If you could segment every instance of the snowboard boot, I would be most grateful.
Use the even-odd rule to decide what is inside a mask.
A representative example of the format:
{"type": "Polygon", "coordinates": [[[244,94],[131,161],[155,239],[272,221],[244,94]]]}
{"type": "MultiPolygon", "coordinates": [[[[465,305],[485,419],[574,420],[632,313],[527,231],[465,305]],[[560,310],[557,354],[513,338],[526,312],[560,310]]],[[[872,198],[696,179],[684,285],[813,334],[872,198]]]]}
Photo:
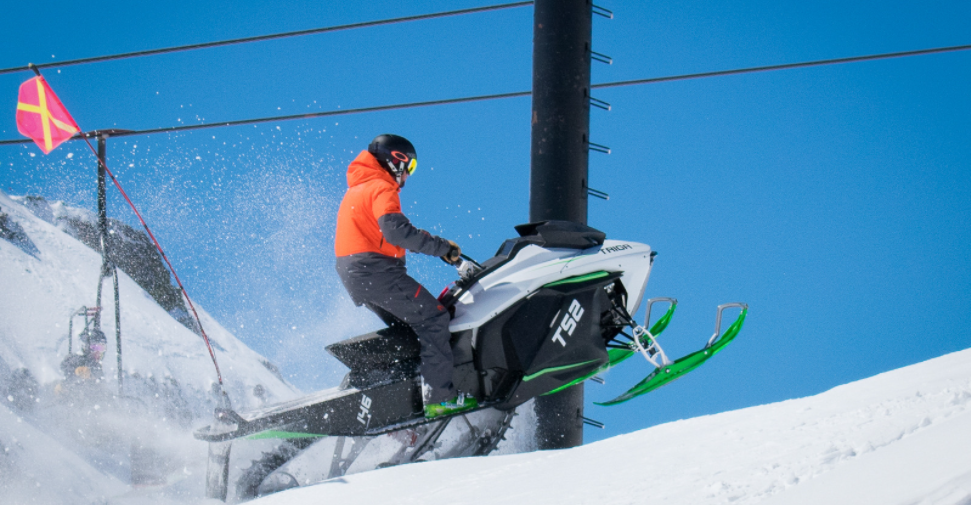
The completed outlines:
{"type": "Polygon", "coordinates": [[[442,403],[426,404],[424,408],[425,419],[431,419],[475,409],[478,405],[476,398],[472,396],[468,396],[464,393],[460,393],[455,397],[442,403]]]}

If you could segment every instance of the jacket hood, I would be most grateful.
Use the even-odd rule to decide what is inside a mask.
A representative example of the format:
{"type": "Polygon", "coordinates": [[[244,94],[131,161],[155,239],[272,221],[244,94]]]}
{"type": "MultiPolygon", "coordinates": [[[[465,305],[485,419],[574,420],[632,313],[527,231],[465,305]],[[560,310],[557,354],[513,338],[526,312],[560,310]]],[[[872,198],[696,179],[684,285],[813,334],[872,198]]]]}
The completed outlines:
{"type": "Polygon", "coordinates": [[[347,176],[348,186],[351,187],[373,180],[383,180],[396,186],[398,185],[390,173],[381,166],[375,157],[364,149],[348,167],[347,176]]]}

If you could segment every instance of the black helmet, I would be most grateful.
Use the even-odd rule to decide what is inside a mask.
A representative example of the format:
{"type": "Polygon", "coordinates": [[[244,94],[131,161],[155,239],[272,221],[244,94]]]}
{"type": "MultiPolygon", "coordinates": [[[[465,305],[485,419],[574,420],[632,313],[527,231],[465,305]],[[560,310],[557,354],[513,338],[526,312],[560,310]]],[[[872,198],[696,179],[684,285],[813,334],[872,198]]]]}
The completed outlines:
{"type": "Polygon", "coordinates": [[[374,156],[382,166],[390,172],[400,184],[403,173],[407,171],[409,175],[413,173],[417,165],[416,151],[411,142],[401,136],[390,134],[383,134],[374,138],[368,148],[368,152],[374,156]]]}

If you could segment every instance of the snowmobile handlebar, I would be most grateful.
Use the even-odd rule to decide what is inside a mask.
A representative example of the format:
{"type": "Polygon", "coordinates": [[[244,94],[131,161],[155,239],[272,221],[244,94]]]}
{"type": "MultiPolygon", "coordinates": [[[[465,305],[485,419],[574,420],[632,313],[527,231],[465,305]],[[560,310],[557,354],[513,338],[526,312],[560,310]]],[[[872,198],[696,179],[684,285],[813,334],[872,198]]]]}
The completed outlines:
{"type": "Polygon", "coordinates": [[[484,267],[472,258],[467,255],[461,252],[460,257],[461,258],[471,263],[479,269],[483,269],[484,267]]]}
{"type": "Polygon", "coordinates": [[[455,265],[461,279],[468,279],[484,269],[484,267],[473,259],[465,254],[460,254],[461,261],[456,265],[455,265]]]}

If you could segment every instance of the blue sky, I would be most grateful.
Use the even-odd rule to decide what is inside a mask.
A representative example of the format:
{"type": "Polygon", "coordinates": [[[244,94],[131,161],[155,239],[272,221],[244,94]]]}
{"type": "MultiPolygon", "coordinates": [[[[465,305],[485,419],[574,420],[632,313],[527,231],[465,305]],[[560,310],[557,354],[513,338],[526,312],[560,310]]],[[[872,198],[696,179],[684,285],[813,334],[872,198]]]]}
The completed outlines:
{"type": "MultiPolygon", "coordinates": [[[[641,399],[611,409],[588,405],[586,415],[607,423],[607,430],[586,430],[587,441],[677,419],[813,394],[843,383],[971,346],[971,267],[971,51],[601,90],[592,95],[613,104],[612,111],[591,110],[591,141],[612,147],[611,155],[590,153],[590,185],[611,195],[610,201],[590,200],[589,223],[615,238],[650,243],[659,253],[647,295],[677,297],[682,303],[662,342],[673,356],[696,350],[712,334],[716,304],[744,300],[752,307],[745,329],[733,346],[690,376],[641,399]]],[[[109,161],[170,256],[191,295],[243,340],[281,365],[294,383],[307,390],[336,384],[344,370],[322,350],[323,345],[378,326],[376,318],[348,303],[333,271],[333,220],[345,186],[345,166],[376,134],[396,131],[417,145],[420,166],[401,198],[414,223],[459,242],[471,256],[485,260],[528,214],[530,98],[514,99],[109,140],[109,161]]],[[[83,129],[149,128],[527,90],[531,82],[531,7],[510,10],[44,71],[47,79],[83,129]]],[[[673,4],[602,0],[616,19],[594,18],[593,49],[614,57],[614,65],[593,64],[595,83],[971,43],[968,2],[680,2],[673,4]]],[[[181,2],[16,3],[5,8],[0,68],[487,5],[477,1],[265,2],[181,2]]],[[[35,146],[0,146],[0,189],[11,194],[37,194],[94,209],[95,164],[83,145],[72,141],[45,157],[35,146]]],[[[611,399],[649,372],[633,360],[586,389],[587,401],[611,399]]],[[[435,293],[455,276],[438,260],[411,257],[412,273],[435,293]]],[[[17,87],[30,73],[0,75],[0,96],[8,96],[9,114],[0,115],[0,139],[18,138],[13,115],[17,87]]],[[[111,216],[135,222],[118,195],[108,194],[111,216]]]]}

